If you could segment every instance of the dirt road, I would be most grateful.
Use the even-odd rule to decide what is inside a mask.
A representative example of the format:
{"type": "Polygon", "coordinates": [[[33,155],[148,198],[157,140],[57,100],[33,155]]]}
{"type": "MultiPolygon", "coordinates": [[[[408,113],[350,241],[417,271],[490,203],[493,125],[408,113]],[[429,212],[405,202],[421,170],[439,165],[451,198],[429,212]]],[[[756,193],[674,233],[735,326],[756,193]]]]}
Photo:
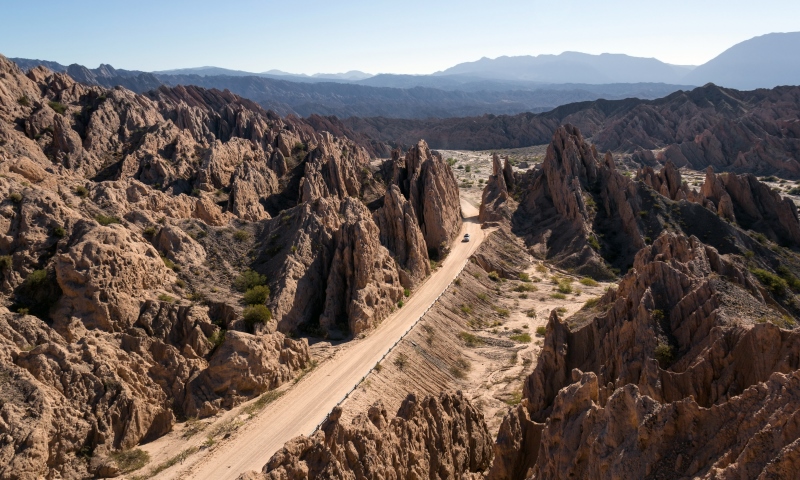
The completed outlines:
{"type": "Polygon", "coordinates": [[[166,470],[156,478],[188,478],[198,480],[217,480],[234,479],[244,471],[260,470],[273,454],[287,441],[300,434],[309,435],[331,410],[426,311],[449,285],[484,238],[477,219],[478,209],[462,199],[461,204],[464,221],[462,232],[449,255],[442,264],[408,300],[403,307],[388,318],[364,339],[358,341],[318,367],[306,376],[232,437],[195,461],[166,470]],[[469,233],[473,241],[466,243],[460,241],[464,233],[469,233]]]}

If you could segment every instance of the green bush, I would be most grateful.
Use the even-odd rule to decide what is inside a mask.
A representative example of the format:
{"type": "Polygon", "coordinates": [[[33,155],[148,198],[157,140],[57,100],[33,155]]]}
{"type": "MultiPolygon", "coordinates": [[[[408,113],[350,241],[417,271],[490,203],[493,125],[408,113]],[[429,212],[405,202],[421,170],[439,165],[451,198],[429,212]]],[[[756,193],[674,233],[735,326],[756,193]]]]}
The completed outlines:
{"type": "Polygon", "coordinates": [[[53,235],[58,238],[63,238],[66,234],[66,232],[64,228],[60,226],[57,226],[53,228],[53,235]]]}
{"type": "Polygon", "coordinates": [[[162,254],[161,258],[166,267],[174,271],[178,271],[179,267],[172,261],[168,258],[162,254]]]}
{"type": "Polygon", "coordinates": [[[405,297],[409,297],[411,292],[410,291],[408,288],[405,288],[404,291],[404,295],[405,297]]]}
{"type": "Polygon", "coordinates": [[[531,337],[529,333],[521,333],[519,334],[511,335],[509,338],[514,341],[521,343],[530,343],[531,341],[531,337]]]}
{"type": "Polygon", "coordinates": [[[173,303],[175,300],[174,298],[166,294],[160,294],[158,297],[159,300],[163,302],[169,303],[173,303]]]}
{"type": "Polygon", "coordinates": [[[139,469],[145,466],[150,461],[150,457],[148,453],[138,448],[137,449],[125,450],[111,453],[110,456],[117,465],[121,473],[128,473],[139,469]]]}
{"type": "Polygon", "coordinates": [[[233,285],[235,289],[241,292],[245,292],[254,287],[266,284],[266,277],[257,273],[257,272],[248,269],[244,271],[234,280],[233,285]]]}
{"type": "Polygon", "coordinates": [[[496,282],[500,280],[499,274],[497,272],[493,271],[488,274],[488,278],[491,280],[496,282]]]}
{"type": "Polygon", "coordinates": [[[538,326],[535,331],[536,335],[543,336],[545,336],[546,332],[546,327],[544,326],[538,326]]]}
{"type": "Polygon", "coordinates": [[[521,281],[526,282],[530,282],[531,280],[529,274],[523,272],[518,274],[518,279],[521,281]]]}
{"type": "Polygon", "coordinates": [[[212,334],[208,339],[212,346],[212,351],[219,347],[224,341],[226,333],[226,329],[219,329],[212,334]]]}
{"type": "Polygon", "coordinates": [[[236,230],[233,235],[233,237],[236,241],[241,242],[247,241],[250,237],[250,235],[247,231],[243,230],[236,230]]]}
{"type": "Polygon", "coordinates": [[[17,99],[17,103],[22,106],[27,107],[29,107],[31,103],[30,104],[30,100],[27,96],[23,95],[17,99]]]}
{"type": "Polygon", "coordinates": [[[47,271],[43,269],[39,270],[35,270],[28,275],[25,281],[25,284],[30,287],[40,287],[46,282],[47,278],[47,271]]]}
{"type": "Polygon", "coordinates": [[[587,238],[587,242],[590,246],[592,248],[596,251],[600,251],[600,246],[599,242],[596,237],[592,236],[588,236],[587,238]]]}
{"type": "Polygon", "coordinates": [[[579,279],[580,283],[585,286],[593,287],[598,285],[598,282],[590,278],[586,277],[579,279]]]}
{"type": "Polygon", "coordinates": [[[788,285],[784,279],[766,270],[755,268],[750,270],[752,274],[756,276],[761,283],[773,294],[779,296],[785,295],[788,285]]]}
{"type": "Polygon", "coordinates": [[[111,224],[118,224],[122,221],[118,217],[114,216],[107,216],[102,214],[98,214],[95,219],[99,224],[103,226],[107,226],[111,224]]]}
{"type": "Polygon", "coordinates": [[[143,231],[143,234],[146,236],[152,237],[153,236],[156,234],[156,230],[155,227],[151,226],[147,226],[143,231]]]}
{"type": "Polygon", "coordinates": [[[673,348],[669,344],[661,342],[657,346],[654,353],[657,361],[662,368],[667,368],[672,361],[674,357],[673,348]]]}
{"type": "Polygon", "coordinates": [[[600,299],[598,298],[592,298],[587,300],[582,308],[587,309],[592,308],[597,305],[600,299]]]}
{"type": "Polygon", "coordinates": [[[0,256],[0,271],[9,271],[12,269],[13,265],[13,260],[11,256],[9,255],[2,255],[4,256],[0,256]]]}
{"type": "Polygon", "coordinates": [[[499,316],[503,317],[507,317],[510,315],[510,311],[508,309],[494,306],[493,309],[499,316]]]}
{"type": "Polygon", "coordinates": [[[573,289],[572,290],[571,282],[567,280],[562,280],[558,282],[558,286],[557,288],[559,293],[566,294],[572,293],[573,289]]]}
{"type": "Polygon", "coordinates": [[[465,331],[461,331],[458,335],[461,340],[469,347],[474,347],[484,343],[482,339],[481,339],[475,335],[465,331]]]}
{"type": "Polygon", "coordinates": [[[264,304],[268,299],[271,293],[269,287],[265,285],[258,285],[249,289],[244,293],[243,298],[247,305],[255,305],[264,304]]]}
{"type": "Polygon", "coordinates": [[[473,310],[471,306],[472,305],[462,304],[460,308],[461,312],[465,314],[471,314],[473,310]]]}
{"type": "Polygon", "coordinates": [[[48,104],[52,110],[53,109],[57,114],[64,115],[65,111],[66,113],[67,106],[59,102],[54,101],[50,101],[48,104]]]}
{"type": "Polygon", "coordinates": [[[524,284],[517,285],[514,289],[514,291],[519,292],[533,292],[538,291],[537,287],[531,284],[523,283],[524,284]]]}
{"type": "Polygon", "coordinates": [[[8,195],[7,199],[14,203],[20,203],[23,199],[23,195],[18,192],[13,192],[8,195]]]}
{"type": "Polygon", "coordinates": [[[784,265],[780,265],[777,269],[778,275],[786,281],[791,290],[796,292],[800,291],[800,279],[793,275],[791,271],[784,265]]]}
{"type": "Polygon", "coordinates": [[[401,308],[405,305],[404,304],[403,300],[399,300],[397,303],[397,307],[400,308],[401,308]]]}
{"type": "Polygon", "coordinates": [[[562,293],[558,293],[558,292],[550,295],[551,298],[555,299],[559,299],[561,300],[566,299],[566,295],[562,293]]]}
{"type": "Polygon", "coordinates": [[[472,166],[468,165],[466,166],[465,167],[465,172],[470,173],[471,171],[471,167],[472,166]]]}
{"type": "Polygon", "coordinates": [[[82,197],[82,198],[87,196],[88,194],[88,190],[85,186],[80,185],[75,188],[74,192],[76,196],[82,197]]]}
{"type": "Polygon", "coordinates": [[[264,305],[253,305],[245,308],[243,312],[243,318],[246,324],[252,328],[256,323],[266,324],[271,320],[272,316],[270,309],[264,305]]]}
{"type": "Polygon", "coordinates": [[[403,370],[407,363],[407,358],[403,353],[399,353],[397,357],[393,360],[393,363],[398,369],[403,370]]]}

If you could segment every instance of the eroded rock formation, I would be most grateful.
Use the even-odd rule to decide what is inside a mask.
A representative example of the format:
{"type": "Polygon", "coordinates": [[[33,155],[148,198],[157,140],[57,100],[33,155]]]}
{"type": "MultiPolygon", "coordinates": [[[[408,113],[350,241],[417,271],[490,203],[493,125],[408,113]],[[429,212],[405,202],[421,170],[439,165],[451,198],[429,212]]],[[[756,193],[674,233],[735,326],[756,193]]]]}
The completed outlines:
{"type": "Polygon", "coordinates": [[[366,415],[361,414],[348,425],[340,421],[341,410],[337,407],[317,432],[310,437],[301,436],[290,441],[270,459],[261,473],[251,472],[238,477],[243,480],[270,479],[366,479],[389,478],[479,478],[471,475],[483,473],[491,461],[491,438],[484,422],[482,414],[459,393],[443,393],[437,397],[418,398],[411,393],[402,404],[396,416],[390,416],[380,402],[372,406],[366,415]]]}
{"type": "Polygon", "coordinates": [[[495,449],[496,457],[489,478],[563,478],[571,476],[586,478],[609,478],[628,475],[644,477],[658,473],[684,477],[714,477],[721,473],[752,478],[764,473],[788,471],[800,430],[794,427],[790,416],[775,412],[796,410],[798,398],[783,389],[798,381],[800,338],[795,332],[780,329],[784,319],[762,296],[757,280],[750,275],[737,257],[723,255],[694,238],[664,232],[655,242],[638,253],[633,270],[601,300],[597,311],[571,328],[553,312],[548,325],[543,350],[534,373],[525,382],[523,406],[507,415],[495,449]]]}

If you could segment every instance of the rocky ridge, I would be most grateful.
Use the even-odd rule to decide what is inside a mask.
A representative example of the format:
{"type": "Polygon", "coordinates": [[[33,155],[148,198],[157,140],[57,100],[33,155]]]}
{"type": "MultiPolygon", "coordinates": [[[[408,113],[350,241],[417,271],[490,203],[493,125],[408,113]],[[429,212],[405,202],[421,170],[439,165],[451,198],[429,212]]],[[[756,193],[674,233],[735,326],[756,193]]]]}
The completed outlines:
{"type": "Polygon", "coordinates": [[[366,414],[358,415],[349,425],[341,421],[341,409],[337,406],[318,431],[309,437],[297,437],[289,442],[271,458],[261,473],[251,472],[239,476],[243,480],[271,479],[354,479],[389,478],[479,478],[491,461],[491,439],[481,413],[466,400],[460,392],[419,398],[412,393],[407,397],[394,417],[390,416],[380,402],[373,405],[366,414]]]}
{"type": "Polygon", "coordinates": [[[164,87],[141,96],[122,88],[107,89],[79,84],[66,74],[35,68],[26,74],[0,56],[0,262],[2,389],[0,416],[5,437],[0,441],[1,475],[8,478],[106,476],[119,474],[113,454],[164,434],[180,419],[213,415],[290,380],[311,364],[307,341],[286,337],[300,332],[356,334],[371,328],[394,309],[405,288],[413,288],[429,273],[428,240],[437,256],[460,229],[458,191],[448,165],[422,143],[408,154],[402,186],[372,170],[368,152],[351,141],[335,137],[295,118],[284,119],[230,93],[188,86],[164,87]],[[24,414],[31,398],[37,398],[35,418],[24,414]],[[271,308],[252,312],[243,311],[243,302],[271,308]]]}

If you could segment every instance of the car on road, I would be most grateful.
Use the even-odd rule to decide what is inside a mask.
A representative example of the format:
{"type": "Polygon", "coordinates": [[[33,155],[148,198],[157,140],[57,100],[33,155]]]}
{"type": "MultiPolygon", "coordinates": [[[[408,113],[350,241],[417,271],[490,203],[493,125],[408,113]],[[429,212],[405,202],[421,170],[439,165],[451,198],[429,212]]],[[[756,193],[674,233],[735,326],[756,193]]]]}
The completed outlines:
{"type": "Polygon", "coordinates": [[[469,242],[470,240],[470,236],[467,232],[464,236],[462,241],[465,242],[469,242]]]}

